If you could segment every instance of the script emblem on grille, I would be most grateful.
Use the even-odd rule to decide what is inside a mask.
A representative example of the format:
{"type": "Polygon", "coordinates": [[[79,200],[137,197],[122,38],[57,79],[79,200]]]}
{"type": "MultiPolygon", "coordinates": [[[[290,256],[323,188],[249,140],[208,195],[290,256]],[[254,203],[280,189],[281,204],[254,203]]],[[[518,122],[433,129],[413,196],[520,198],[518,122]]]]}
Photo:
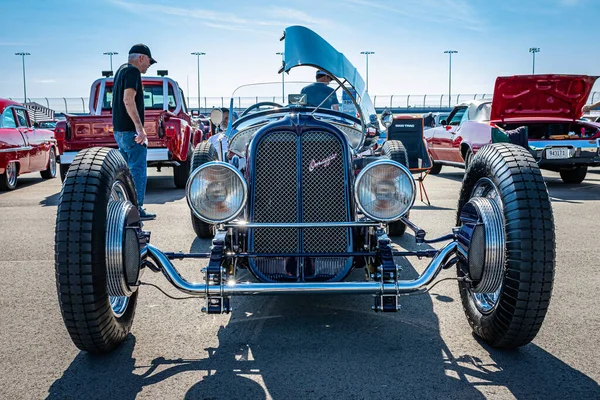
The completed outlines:
{"type": "Polygon", "coordinates": [[[324,159],[320,161],[316,161],[312,159],[309,165],[309,172],[313,172],[316,168],[321,167],[328,167],[331,163],[337,157],[337,153],[334,153],[324,159]]]}

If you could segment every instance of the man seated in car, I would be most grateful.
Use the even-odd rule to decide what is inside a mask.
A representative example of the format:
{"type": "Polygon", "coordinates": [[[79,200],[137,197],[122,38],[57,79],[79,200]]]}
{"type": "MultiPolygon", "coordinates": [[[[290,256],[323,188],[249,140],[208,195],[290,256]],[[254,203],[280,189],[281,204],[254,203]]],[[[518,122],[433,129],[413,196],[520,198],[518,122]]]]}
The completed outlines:
{"type": "Polygon", "coordinates": [[[301,90],[301,94],[305,94],[306,96],[307,105],[313,107],[317,107],[326,99],[327,99],[321,107],[339,111],[339,102],[333,88],[327,85],[334,79],[329,74],[319,69],[316,73],[316,82],[305,87],[301,90]]]}

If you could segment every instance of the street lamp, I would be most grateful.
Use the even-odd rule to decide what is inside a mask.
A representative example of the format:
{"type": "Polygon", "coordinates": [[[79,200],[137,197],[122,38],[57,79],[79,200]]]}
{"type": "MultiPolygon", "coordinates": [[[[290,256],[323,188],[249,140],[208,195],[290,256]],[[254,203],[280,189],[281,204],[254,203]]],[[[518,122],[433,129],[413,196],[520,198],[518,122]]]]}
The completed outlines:
{"type": "Polygon", "coordinates": [[[529,52],[532,53],[533,59],[532,74],[535,74],[535,54],[539,52],[540,52],[540,48],[539,48],[531,47],[533,48],[529,48],[529,52]]]}
{"type": "Polygon", "coordinates": [[[445,54],[449,54],[449,94],[448,107],[451,107],[451,85],[452,65],[452,54],[454,54],[458,53],[458,51],[452,50],[448,50],[444,51],[445,54]]]}
{"type": "Polygon", "coordinates": [[[102,54],[107,55],[110,57],[110,71],[113,71],[113,67],[112,58],[113,55],[117,55],[120,53],[116,52],[105,52],[102,54]]]}
{"type": "Polygon", "coordinates": [[[375,52],[371,51],[364,51],[359,54],[363,54],[366,55],[366,90],[368,93],[369,83],[369,72],[368,65],[369,55],[375,54],[375,52]]]}
{"type": "MultiPolygon", "coordinates": [[[[283,71],[281,72],[282,78],[282,104],[286,103],[285,102],[285,92],[284,83],[285,71],[283,71]]],[[[283,65],[284,61],[284,52],[277,52],[274,54],[279,55],[281,55],[282,59],[282,66],[285,66],[283,65]]]]}
{"type": "Polygon", "coordinates": [[[198,90],[197,94],[198,100],[198,109],[200,113],[201,104],[200,95],[200,56],[205,55],[207,54],[203,52],[192,52],[191,55],[193,55],[197,56],[197,72],[198,90]]]}
{"type": "Polygon", "coordinates": [[[24,103],[28,102],[27,101],[26,90],[26,86],[25,67],[25,56],[27,56],[31,55],[30,53],[26,52],[19,52],[14,54],[22,57],[22,67],[23,75],[24,95],[24,103]]]}

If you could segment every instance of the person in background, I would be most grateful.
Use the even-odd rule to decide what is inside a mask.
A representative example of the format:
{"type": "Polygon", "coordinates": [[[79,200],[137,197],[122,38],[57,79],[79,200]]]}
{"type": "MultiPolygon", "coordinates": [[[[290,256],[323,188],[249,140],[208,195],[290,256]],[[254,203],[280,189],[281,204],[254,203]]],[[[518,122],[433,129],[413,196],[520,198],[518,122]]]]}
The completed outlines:
{"type": "Polygon", "coordinates": [[[435,120],[432,112],[431,113],[430,111],[424,119],[424,127],[427,128],[434,127],[435,125],[435,120]]]}
{"type": "Polygon", "coordinates": [[[143,208],[147,179],[147,137],[144,127],[144,97],[141,74],[146,73],[149,67],[156,62],[151,55],[150,49],[145,44],[136,44],[130,48],[127,64],[123,64],[118,70],[115,75],[113,87],[113,93],[112,116],[115,140],[121,153],[128,165],[132,175],[136,190],[139,210],[141,220],[150,220],[156,218],[156,215],[148,212],[143,208]]]}
{"type": "Polygon", "coordinates": [[[301,94],[306,95],[307,105],[312,107],[316,107],[323,103],[322,107],[339,111],[339,102],[335,93],[335,90],[328,85],[333,79],[329,74],[319,69],[316,73],[316,82],[305,87],[301,90],[301,94]]]}
{"type": "Polygon", "coordinates": [[[583,114],[584,113],[587,113],[591,111],[591,110],[595,110],[600,109],[600,101],[597,102],[590,105],[584,105],[582,109],[583,114]]]}

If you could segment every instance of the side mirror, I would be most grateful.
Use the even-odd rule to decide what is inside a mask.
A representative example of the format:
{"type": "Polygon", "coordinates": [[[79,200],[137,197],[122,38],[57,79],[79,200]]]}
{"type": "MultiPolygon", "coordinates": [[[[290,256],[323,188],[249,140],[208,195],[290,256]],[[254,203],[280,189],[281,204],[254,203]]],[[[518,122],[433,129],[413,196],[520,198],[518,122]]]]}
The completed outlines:
{"type": "Polygon", "coordinates": [[[444,119],[440,121],[440,124],[443,126],[447,125],[447,121],[444,119]]]}
{"type": "Polygon", "coordinates": [[[380,117],[382,123],[386,129],[388,128],[392,125],[394,117],[392,112],[387,108],[385,108],[380,117]]]}
{"type": "Polygon", "coordinates": [[[33,127],[35,129],[39,129],[39,124],[38,122],[34,122],[33,127]]]}
{"type": "Polygon", "coordinates": [[[210,118],[211,123],[218,127],[221,123],[223,120],[223,113],[220,109],[216,108],[211,111],[210,118]]]}

